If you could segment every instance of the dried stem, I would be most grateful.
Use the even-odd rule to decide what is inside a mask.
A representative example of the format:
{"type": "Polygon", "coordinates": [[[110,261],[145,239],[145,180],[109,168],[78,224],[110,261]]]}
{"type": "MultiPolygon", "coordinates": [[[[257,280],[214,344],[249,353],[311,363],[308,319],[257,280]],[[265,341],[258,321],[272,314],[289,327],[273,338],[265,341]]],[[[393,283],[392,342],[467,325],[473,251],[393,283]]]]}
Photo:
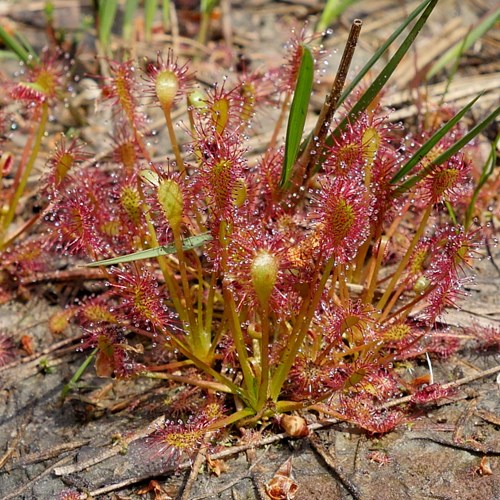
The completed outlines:
{"type": "Polygon", "coordinates": [[[346,45],[344,51],[331,91],[327,95],[319,116],[314,130],[308,141],[307,146],[297,162],[296,166],[297,170],[297,178],[301,179],[304,176],[309,177],[319,159],[321,158],[323,152],[324,146],[337,106],[340,97],[346,81],[348,72],[357,44],[362,25],[362,21],[358,19],[353,21],[346,45]]]}

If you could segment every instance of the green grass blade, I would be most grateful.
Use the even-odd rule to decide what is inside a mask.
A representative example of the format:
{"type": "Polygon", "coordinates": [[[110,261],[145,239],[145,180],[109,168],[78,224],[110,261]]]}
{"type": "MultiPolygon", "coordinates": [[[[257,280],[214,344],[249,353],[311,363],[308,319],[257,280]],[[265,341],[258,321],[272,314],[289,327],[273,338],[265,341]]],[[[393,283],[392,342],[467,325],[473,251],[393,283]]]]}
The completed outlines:
{"type": "MultiPolygon", "coordinates": [[[[164,255],[173,254],[177,252],[174,244],[167,246],[161,246],[110,259],[95,262],[85,265],[88,267],[94,267],[105,266],[124,263],[151,258],[155,258],[164,255]]],[[[183,239],[183,250],[187,251],[200,246],[213,238],[209,233],[205,233],[187,238],[183,239]]]]}
{"type": "Polygon", "coordinates": [[[471,46],[494,26],[500,19],[500,9],[497,10],[485,18],[483,22],[482,22],[468,33],[464,40],[460,41],[443,54],[427,73],[425,77],[429,80],[446,66],[459,57],[464,51],[468,50],[471,46]]]}
{"type": "Polygon", "coordinates": [[[214,9],[217,5],[219,0],[201,0],[200,9],[202,13],[206,14],[210,14],[214,9]]]}
{"type": "Polygon", "coordinates": [[[110,48],[109,45],[111,32],[117,9],[118,5],[118,0],[101,0],[99,4],[99,20],[98,35],[101,46],[108,53],[110,48]]]}
{"type": "Polygon", "coordinates": [[[94,358],[98,351],[98,348],[95,348],[91,353],[80,366],[71,379],[67,384],[65,384],[61,392],[61,397],[64,399],[69,392],[76,387],[76,384],[88,367],[94,358]]]}
{"type": "Polygon", "coordinates": [[[382,56],[387,51],[389,47],[404,30],[425,8],[431,0],[426,0],[420,4],[390,36],[379,48],[361,70],[357,73],[355,77],[348,86],[346,86],[338,102],[338,105],[342,104],[345,100],[364,77],[372,68],[382,56]]]}
{"type": "Polygon", "coordinates": [[[490,153],[483,167],[481,175],[476,187],[471,198],[469,205],[466,212],[464,226],[467,230],[472,220],[473,212],[478,195],[484,185],[493,172],[496,165],[497,159],[497,148],[500,141],[500,135],[498,135],[491,145],[490,153]]]}
{"type": "Polygon", "coordinates": [[[479,123],[475,126],[465,135],[444,152],[433,161],[434,165],[438,165],[443,163],[463,148],[467,144],[471,141],[486,127],[494,120],[500,115],[500,105],[488,115],[479,123]]]}
{"type": "Polygon", "coordinates": [[[12,36],[0,25],[0,38],[3,42],[18,58],[20,60],[30,67],[33,63],[33,61],[30,57],[30,53],[17,39],[12,36]]]}
{"type": "MultiPolygon", "coordinates": [[[[427,2],[426,8],[420,16],[412,29],[394,55],[353,107],[349,113],[341,122],[333,132],[331,136],[338,137],[347,124],[354,122],[357,118],[371,103],[376,97],[387,82],[404,56],[408,51],[417,36],[426,22],[439,0],[431,0],[427,2]]],[[[327,143],[332,144],[332,137],[328,137],[327,143]]]]}
{"type": "Polygon", "coordinates": [[[286,136],[284,160],[280,182],[280,187],[284,187],[288,182],[290,178],[292,169],[298,154],[308,109],[312,89],[314,74],[314,62],[311,49],[304,45],[303,50],[302,57],[291,107],[288,122],[286,136]]]}
{"type": "Polygon", "coordinates": [[[390,182],[393,184],[399,181],[413,169],[431,150],[462,118],[472,107],[482,94],[480,94],[471,101],[451,119],[431,137],[415,152],[410,160],[406,164],[402,166],[398,173],[394,175],[390,182]]]}
{"type": "Polygon", "coordinates": [[[169,29],[170,25],[170,0],[162,0],[162,21],[164,30],[166,31],[169,29]]]}
{"type": "Polygon", "coordinates": [[[326,4],[323,10],[320,18],[316,26],[315,31],[320,32],[324,31],[327,27],[334,23],[337,18],[351,5],[360,0],[327,0],[326,4]]]}
{"type": "Polygon", "coordinates": [[[138,0],[126,0],[124,8],[123,31],[123,38],[129,42],[132,42],[131,38],[133,33],[133,24],[134,20],[137,10],[138,4],[138,0]]]}
{"type": "Polygon", "coordinates": [[[157,0],[146,0],[145,3],[145,40],[150,41],[152,37],[152,29],[155,16],[157,10],[158,4],[157,0]]]}
{"type": "Polygon", "coordinates": [[[472,140],[486,127],[500,114],[500,106],[495,109],[465,135],[451,146],[445,151],[431,162],[427,167],[420,172],[409,179],[397,188],[395,192],[399,195],[410,189],[418,182],[432,172],[434,167],[443,163],[459,151],[472,140]]]}

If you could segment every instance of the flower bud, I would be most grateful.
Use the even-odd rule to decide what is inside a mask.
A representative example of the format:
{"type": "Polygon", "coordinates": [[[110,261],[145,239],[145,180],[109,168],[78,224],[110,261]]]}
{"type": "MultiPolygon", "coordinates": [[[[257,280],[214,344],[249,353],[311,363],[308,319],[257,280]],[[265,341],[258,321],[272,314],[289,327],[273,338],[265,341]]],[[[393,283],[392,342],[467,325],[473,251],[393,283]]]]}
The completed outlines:
{"type": "Polygon", "coordinates": [[[178,78],[174,72],[169,70],[165,70],[158,73],[156,77],[155,84],[155,91],[157,96],[160,103],[163,108],[170,108],[174,101],[178,91],[179,87],[179,82],[178,78]]]}
{"type": "Polygon", "coordinates": [[[171,226],[174,231],[179,228],[182,218],[184,203],[183,194],[181,188],[177,182],[171,179],[167,179],[162,181],[158,187],[157,196],[166,218],[171,226]]]}
{"type": "Polygon", "coordinates": [[[251,281],[258,298],[261,304],[267,303],[277,279],[279,267],[279,263],[277,258],[266,250],[260,250],[255,257],[251,265],[251,281]]]}
{"type": "Polygon", "coordinates": [[[188,93],[187,99],[188,101],[188,106],[189,106],[199,111],[207,111],[207,106],[204,95],[199,89],[194,89],[188,93]]]}
{"type": "Polygon", "coordinates": [[[426,290],[430,284],[430,280],[424,276],[422,276],[418,278],[413,287],[413,291],[418,294],[423,294],[426,290]]]}

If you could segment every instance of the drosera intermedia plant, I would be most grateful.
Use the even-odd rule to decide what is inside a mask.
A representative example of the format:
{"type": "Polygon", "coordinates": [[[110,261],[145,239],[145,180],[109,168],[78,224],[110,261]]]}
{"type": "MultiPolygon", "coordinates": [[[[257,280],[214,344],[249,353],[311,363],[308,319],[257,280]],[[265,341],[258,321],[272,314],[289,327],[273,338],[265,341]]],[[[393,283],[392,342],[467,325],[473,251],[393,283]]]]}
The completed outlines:
{"type": "MultiPolygon", "coordinates": [[[[252,85],[223,83],[206,91],[191,88],[191,70],[170,52],[159,56],[141,77],[131,61],[114,61],[102,95],[114,103],[115,149],[110,172],[95,164],[71,165],[56,189],[51,190],[52,205],[44,215],[51,234],[44,241],[44,248],[79,256],[102,268],[110,285],[103,295],[87,299],[70,313],[86,332],[84,346],[93,352],[71,383],[74,387],[81,373],[94,358],[97,374],[127,379],[149,377],[197,387],[208,398],[183,422],[169,421],[151,437],[171,455],[207,445],[217,431],[231,425],[258,425],[291,411],[314,411],[354,423],[372,434],[385,433],[408,418],[410,406],[383,408],[384,403],[403,394],[413,395],[417,404],[448,395],[437,387],[424,393],[398,365],[404,361],[429,352],[437,318],[463,294],[464,272],[475,254],[481,237],[473,223],[472,163],[464,146],[500,113],[496,108],[469,133],[460,121],[473,104],[465,106],[445,125],[412,133],[390,123],[386,111],[375,105],[376,97],[437,3],[425,0],[402,25],[415,21],[415,27],[385,68],[361,96],[343,94],[344,75],[339,76],[326,102],[315,132],[304,140],[304,121],[295,117],[308,111],[300,89],[309,89],[317,46],[309,46],[304,32],[291,38],[294,50],[275,82],[277,92],[267,97],[289,114],[288,139],[280,146],[280,117],[262,158],[251,164],[247,149],[249,102],[258,103],[259,85],[270,81],[247,73],[252,85]],[[141,90],[164,113],[173,153],[168,163],[153,162],[144,138],[144,123],[138,110],[141,90]],[[191,141],[179,147],[170,112],[187,100],[191,141]]],[[[61,162],[49,161],[51,170],[61,162]]]]}

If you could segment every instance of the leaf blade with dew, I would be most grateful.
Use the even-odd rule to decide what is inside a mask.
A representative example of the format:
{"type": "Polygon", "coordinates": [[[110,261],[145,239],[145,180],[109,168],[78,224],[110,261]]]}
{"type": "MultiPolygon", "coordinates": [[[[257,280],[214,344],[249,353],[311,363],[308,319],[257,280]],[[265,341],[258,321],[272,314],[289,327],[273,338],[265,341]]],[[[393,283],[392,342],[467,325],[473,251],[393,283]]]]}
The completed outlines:
{"type": "Polygon", "coordinates": [[[436,132],[412,155],[411,159],[402,166],[398,172],[394,175],[390,181],[391,185],[399,181],[413,169],[431,150],[462,118],[472,107],[482,95],[482,92],[472,100],[457,113],[444,125],[436,132]]]}
{"type": "Polygon", "coordinates": [[[297,79],[297,82],[290,110],[286,135],[284,160],[283,165],[280,182],[280,187],[284,187],[288,182],[290,178],[292,169],[298,154],[308,109],[312,89],[314,73],[314,62],[311,49],[305,45],[302,45],[303,51],[297,79]]]}
{"type": "Polygon", "coordinates": [[[460,150],[468,143],[472,140],[500,114],[500,105],[466,134],[435,159],[424,169],[396,188],[395,193],[399,195],[412,188],[415,184],[428,175],[433,171],[433,167],[437,166],[443,163],[460,150]]]}
{"type": "Polygon", "coordinates": [[[99,3],[99,18],[98,35],[99,41],[103,50],[109,51],[109,44],[112,27],[113,23],[115,19],[118,5],[118,0],[101,0],[99,3]]]}
{"type": "Polygon", "coordinates": [[[360,0],[327,0],[315,29],[316,31],[321,32],[325,30],[329,26],[334,23],[339,16],[351,5],[355,3],[360,0]]]}
{"type": "Polygon", "coordinates": [[[464,39],[458,42],[441,56],[426,74],[426,79],[428,80],[434,76],[446,66],[459,57],[464,52],[469,49],[472,45],[491,29],[500,19],[500,10],[497,9],[467,34],[464,39]]]}
{"type": "MultiPolygon", "coordinates": [[[[160,246],[122,256],[86,264],[86,267],[92,267],[107,266],[111,265],[131,262],[151,258],[155,258],[163,255],[167,255],[176,253],[176,249],[174,244],[166,246],[160,246]]],[[[187,251],[198,247],[211,240],[212,236],[208,233],[201,234],[183,239],[183,251],[187,251]]]]}
{"type": "Polygon", "coordinates": [[[341,133],[348,124],[354,122],[361,112],[362,114],[375,99],[387,82],[404,56],[406,54],[429,17],[439,0],[430,0],[425,2],[427,6],[416,22],[414,26],[396,52],[373,82],[358,100],[347,115],[340,123],[332,133],[327,140],[327,144],[333,144],[333,137],[339,137],[341,133]]]}

